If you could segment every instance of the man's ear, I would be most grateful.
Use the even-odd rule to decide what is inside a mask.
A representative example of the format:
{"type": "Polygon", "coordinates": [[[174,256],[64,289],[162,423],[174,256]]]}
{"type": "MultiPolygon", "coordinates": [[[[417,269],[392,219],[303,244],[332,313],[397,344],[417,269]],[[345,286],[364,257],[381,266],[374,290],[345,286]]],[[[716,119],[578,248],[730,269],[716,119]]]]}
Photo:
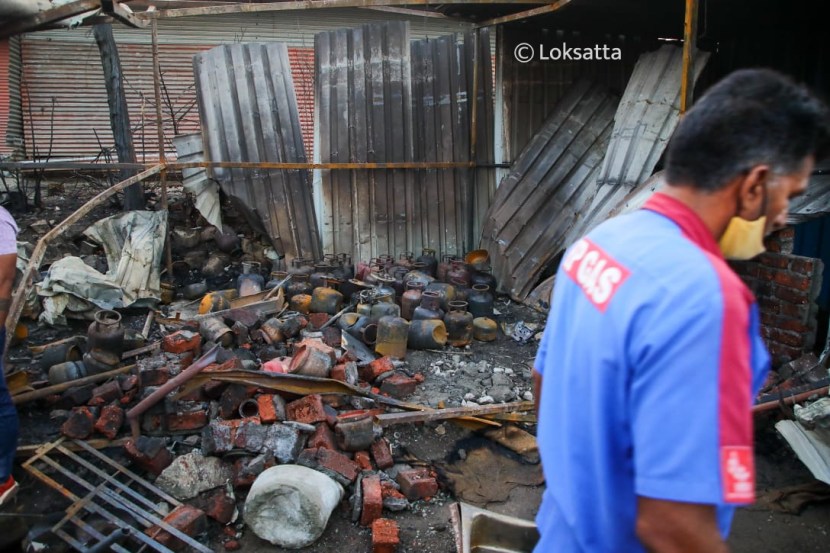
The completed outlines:
{"type": "Polygon", "coordinates": [[[738,211],[737,216],[750,221],[754,221],[763,215],[765,192],[766,184],[771,175],[771,171],[769,165],[761,164],[753,167],[749,172],[742,176],[737,187],[737,199],[738,211]]]}

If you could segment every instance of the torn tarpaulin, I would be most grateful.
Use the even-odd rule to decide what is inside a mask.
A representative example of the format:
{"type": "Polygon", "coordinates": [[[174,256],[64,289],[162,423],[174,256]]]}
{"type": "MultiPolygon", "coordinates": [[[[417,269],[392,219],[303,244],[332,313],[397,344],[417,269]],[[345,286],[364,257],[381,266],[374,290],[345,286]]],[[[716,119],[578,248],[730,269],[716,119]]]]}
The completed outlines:
{"type": "Polygon", "coordinates": [[[106,218],[96,223],[84,232],[86,236],[100,243],[104,248],[108,265],[108,272],[104,274],[88,266],[79,257],[66,257],[52,264],[45,279],[38,286],[38,295],[50,298],[44,301],[44,310],[40,319],[51,324],[64,322],[63,310],[74,304],[73,311],[83,310],[76,300],[80,299],[100,308],[107,309],[127,307],[143,300],[159,301],[160,293],[160,268],[167,225],[167,212],[133,211],[106,218]]]}

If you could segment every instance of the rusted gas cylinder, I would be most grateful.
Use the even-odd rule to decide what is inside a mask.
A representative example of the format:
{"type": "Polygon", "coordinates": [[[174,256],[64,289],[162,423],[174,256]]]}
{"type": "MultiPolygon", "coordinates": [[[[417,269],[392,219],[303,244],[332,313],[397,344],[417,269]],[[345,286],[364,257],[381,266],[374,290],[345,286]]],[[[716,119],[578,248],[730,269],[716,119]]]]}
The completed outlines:
{"type": "Polygon", "coordinates": [[[115,353],[120,355],[123,351],[125,330],[121,322],[121,316],[118,312],[110,310],[101,310],[94,314],[94,320],[88,328],[87,339],[88,350],[99,349],[115,353]]]}
{"type": "Polygon", "coordinates": [[[237,291],[231,289],[211,292],[205,295],[199,304],[198,313],[201,314],[205,314],[229,309],[231,306],[230,302],[238,296],[237,291]]]}
{"type": "Polygon", "coordinates": [[[297,275],[303,275],[309,277],[314,270],[314,267],[311,261],[301,257],[298,257],[292,260],[291,265],[288,270],[289,274],[293,275],[292,281],[297,275]]]}
{"type": "Polygon", "coordinates": [[[422,294],[424,290],[424,287],[422,283],[414,282],[407,283],[407,289],[401,297],[401,316],[407,320],[412,320],[414,314],[414,310],[420,305],[422,294]]]}
{"type": "Polygon", "coordinates": [[[346,313],[341,316],[337,323],[339,328],[343,331],[359,339],[362,337],[361,333],[363,328],[369,323],[369,318],[357,313],[346,313]]]}
{"type": "Polygon", "coordinates": [[[414,349],[441,349],[446,345],[447,339],[447,332],[446,327],[443,321],[439,319],[423,319],[421,320],[413,320],[410,324],[407,339],[409,348],[414,349]]]}
{"type": "Polygon", "coordinates": [[[439,294],[441,309],[448,312],[449,302],[454,301],[456,293],[455,288],[452,284],[435,281],[426,286],[425,292],[433,292],[439,294]]]}
{"type": "Polygon", "coordinates": [[[314,271],[310,276],[310,282],[313,289],[325,286],[327,280],[333,278],[334,278],[333,272],[334,268],[329,262],[323,261],[325,262],[314,264],[314,271]]]}
{"type": "Polygon", "coordinates": [[[234,335],[231,329],[221,320],[217,317],[210,317],[200,321],[200,333],[205,340],[220,344],[224,347],[230,347],[234,340],[234,335]]]}
{"type": "Polygon", "coordinates": [[[443,282],[449,282],[447,274],[451,267],[452,263],[456,260],[455,256],[451,255],[444,255],[441,262],[437,265],[436,274],[436,280],[443,282]]]}
{"type": "Polygon", "coordinates": [[[471,293],[472,289],[463,282],[454,278],[451,282],[455,290],[455,296],[454,301],[461,301],[468,302],[469,294],[471,293]]]}
{"type": "Polygon", "coordinates": [[[79,379],[87,376],[87,371],[83,362],[79,361],[68,361],[53,365],[48,371],[48,380],[51,385],[55,385],[79,379]]]}
{"type": "Polygon", "coordinates": [[[292,358],[289,368],[289,372],[304,375],[324,378],[328,377],[333,365],[331,357],[321,350],[317,348],[304,345],[296,349],[292,358]]]}
{"type": "Polygon", "coordinates": [[[424,264],[424,272],[435,278],[438,262],[435,254],[435,250],[430,248],[423,248],[422,253],[417,259],[416,262],[424,264]]]}
{"type": "Polygon", "coordinates": [[[473,335],[476,340],[486,342],[495,341],[497,337],[497,323],[492,319],[485,317],[480,317],[473,320],[473,335]]]}
{"type": "Polygon", "coordinates": [[[292,311],[296,311],[303,314],[309,314],[312,296],[304,293],[295,295],[289,300],[289,306],[292,311]]]}
{"type": "Polygon", "coordinates": [[[261,292],[264,288],[265,284],[264,279],[260,273],[261,265],[259,262],[251,261],[242,262],[243,273],[237,278],[237,290],[240,297],[250,296],[261,292]]]}
{"type": "Polygon", "coordinates": [[[349,417],[339,421],[335,427],[335,434],[338,446],[341,450],[350,452],[363,451],[368,450],[374,441],[374,425],[372,415],[364,415],[362,416],[349,417]]]}
{"type": "Polygon", "coordinates": [[[325,286],[318,287],[313,290],[310,306],[310,311],[317,313],[326,313],[330,315],[334,315],[339,312],[342,308],[344,297],[334,286],[334,279],[328,279],[324,282],[325,286]]]}
{"type": "Polygon", "coordinates": [[[494,298],[488,286],[480,285],[474,285],[468,299],[468,308],[475,318],[482,317],[487,317],[492,318],[494,314],[494,298]]]}
{"type": "Polygon", "coordinates": [[[441,307],[441,298],[437,292],[423,291],[421,298],[421,302],[419,306],[414,309],[412,320],[436,319],[441,320],[443,319],[444,313],[441,307]]]}
{"type": "Polygon", "coordinates": [[[288,283],[281,284],[289,274],[285,271],[272,271],[269,279],[264,286],[267,291],[279,286],[282,290],[285,295],[285,289],[288,283]]]}
{"type": "Polygon", "coordinates": [[[491,292],[496,289],[497,282],[495,276],[493,276],[491,268],[485,267],[473,272],[471,276],[471,285],[479,285],[488,286],[491,292]]]}
{"type": "Polygon", "coordinates": [[[471,273],[465,262],[458,260],[454,260],[447,274],[447,277],[450,281],[455,280],[459,280],[469,286],[471,285],[471,273]]]}
{"type": "Polygon", "coordinates": [[[375,345],[375,352],[381,355],[385,355],[391,357],[401,359],[405,358],[407,346],[407,339],[409,323],[400,317],[394,316],[383,316],[378,323],[377,337],[375,345]]]}
{"type": "Polygon", "coordinates": [[[292,275],[292,280],[287,285],[285,289],[285,295],[288,300],[297,295],[305,294],[310,295],[313,290],[310,283],[308,275],[298,273],[292,275]]]}
{"type": "Polygon", "coordinates": [[[378,302],[385,302],[394,303],[396,298],[395,279],[387,273],[382,273],[377,275],[377,282],[375,292],[375,297],[378,302]]]}
{"type": "Polygon", "coordinates": [[[458,301],[454,301],[449,304],[450,311],[444,316],[444,321],[447,331],[447,343],[452,346],[457,347],[463,347],[471,343],[473,336],[473,324],[474,316],[467,311],[467,302],[458,301]]]}
{"type": "Polygon", "coordinates": [[[355,267],[353,263],[351,255],[346,253],[342,253],[337,256],[339,262],[342,269],[342,276],[336,274],[335,276],[342,280],[346,280],[350,279],[355,278],[355,267]]]}
{"type": "Polygon", "coordinates": [[[400,317],[400,306],[394,303],[380,301],[372,305],[369,317],[369,322],[377,324],[384,317],[390,316],[393,317],[400,317]]]}
{"type": "Polygon", "coordinates": [[[82,356],[81,348],[73,341],[56,344],[49,347],[43,353],[40,360],[40,365],[41,369],[48,371],[52,366],[69,362],[79,361],[82,356]]]}

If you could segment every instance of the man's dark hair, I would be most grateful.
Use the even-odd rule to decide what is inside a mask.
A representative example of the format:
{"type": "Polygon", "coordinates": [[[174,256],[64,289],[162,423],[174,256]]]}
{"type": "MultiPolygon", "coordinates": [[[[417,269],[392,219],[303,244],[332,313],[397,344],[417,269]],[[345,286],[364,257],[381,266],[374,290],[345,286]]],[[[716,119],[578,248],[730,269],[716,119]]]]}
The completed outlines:
{"type": "Polygon", "coordinates": [[[672,137],[667,149],[665,168],[667,182],[671,184],[687,184],[700,189],[714,191],[723,187],[735,177],[759,164],[769,164],[776,174],[789,174],[797,171],[807,156],[812,155],[819,159],[824,156],[830,142],[830,122],[826,105],[804,87],[797,84],[784,75],[770,69],[744,69],[732,73],[710,88],[684,117],[672,137]]]}

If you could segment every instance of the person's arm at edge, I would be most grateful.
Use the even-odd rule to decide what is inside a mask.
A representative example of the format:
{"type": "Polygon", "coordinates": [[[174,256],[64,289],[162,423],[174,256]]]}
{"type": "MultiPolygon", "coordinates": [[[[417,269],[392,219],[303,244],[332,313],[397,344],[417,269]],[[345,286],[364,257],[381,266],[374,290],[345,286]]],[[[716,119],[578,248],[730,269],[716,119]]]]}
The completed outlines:
{"type": "Polygon", "coordinates": [[[656,499],[639,496],[636,526],[636,534],[649,553],[728,553],[728,548],[722,538],[718,526],[715,505],[688,503],[656,499]]]}
{"type": "Polygon", "coordinates": [[[0,328],[4,327],[8,312],[10,307],[12,290],[15,277],[17,254],[7,254],[5,255],[0,255],[0,328]]]}
{"type": "Polygon", "coordinates": [[[542,374],[538,371],[535,368],[532,372],[534,388],[534,393],[535,413],[538,419],[540,403],[541,402],[542,384],[542,374]]]}

